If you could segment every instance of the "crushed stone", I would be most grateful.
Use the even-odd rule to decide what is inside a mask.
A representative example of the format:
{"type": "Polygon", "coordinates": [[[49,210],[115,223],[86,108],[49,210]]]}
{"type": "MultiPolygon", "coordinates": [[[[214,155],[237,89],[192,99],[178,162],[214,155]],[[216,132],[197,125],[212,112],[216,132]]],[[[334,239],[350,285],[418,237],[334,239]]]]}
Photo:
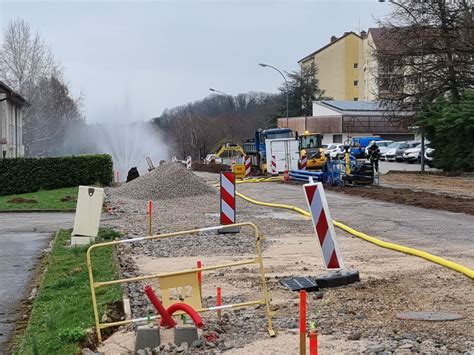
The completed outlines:
{"type": "Polygon", "coordinates": [[[174,162],[165,162],[147,174],[121,186],[115,190],[115,195],[135,199],[145,199],[154,200],[179,198],[189,196],[216,195],[216,190],[181,164],[174,162]]]}

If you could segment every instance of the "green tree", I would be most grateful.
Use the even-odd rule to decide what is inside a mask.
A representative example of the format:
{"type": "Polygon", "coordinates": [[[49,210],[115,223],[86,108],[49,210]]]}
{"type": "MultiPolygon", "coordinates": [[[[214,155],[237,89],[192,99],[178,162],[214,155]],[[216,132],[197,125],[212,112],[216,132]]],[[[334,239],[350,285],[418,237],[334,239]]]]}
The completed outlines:
{"type": "Polygon", "coordinates": [[[419,119],[425,127],[427,133],[427,137],[430,141],[430,147],[434,149],[434,158],[433,160],[435,167],[450,171],[474,171],[474,128],[474,91],[468,91],[463,94],[459,100],[454,100],[448,101],[445,97],[440,97],[425,110],[419,119]]]}
{"type": "MultiPolygon", "coordinates": [[[[312,102],[320,100],[331,99],[324,96],[325,92],[319,88],[319,81],[317,78],[318,68],[313,62],[309,65],[305,65],[301,66],[300,70],[287,73],[288,81],[289,103],[289,117],[312,116],[312,102]]],[[[282,103],[279,111],[282,117],[286,117],[286,86],[284,82],[283,84],[279,89],[281,93],[282,103]]]]}

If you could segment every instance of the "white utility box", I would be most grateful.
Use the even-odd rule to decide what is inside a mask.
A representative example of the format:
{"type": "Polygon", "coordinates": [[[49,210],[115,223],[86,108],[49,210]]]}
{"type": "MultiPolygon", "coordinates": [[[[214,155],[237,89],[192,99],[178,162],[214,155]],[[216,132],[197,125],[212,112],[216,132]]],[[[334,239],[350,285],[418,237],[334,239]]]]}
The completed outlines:
{"type": "Polygon", "coordinates": [[[75,216],[74,227],[71,239],[71,245],[84,245],[95,241],[95,237],[97,237],[104,200],[104,189],[95,187],[83,186],[79,186],[78,196],[75,216]]]}

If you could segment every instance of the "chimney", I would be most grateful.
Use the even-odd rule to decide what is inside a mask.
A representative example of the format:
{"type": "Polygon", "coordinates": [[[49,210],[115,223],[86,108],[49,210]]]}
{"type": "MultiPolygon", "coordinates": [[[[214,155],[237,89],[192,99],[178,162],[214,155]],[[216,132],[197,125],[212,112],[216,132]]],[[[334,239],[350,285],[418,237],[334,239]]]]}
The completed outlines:
{"type": "Polygon", "coordinates": [[[330,42],[331,43],[335,42],[338,38],[337,37],[333,35],[332,37],[331,35],[330,42]]]}
{"type": "Polygon", "coordinates": [[[364,30],[363,29],[360,33],[361,38],[364,39],[367,37],[367,32],[364,30]]]}

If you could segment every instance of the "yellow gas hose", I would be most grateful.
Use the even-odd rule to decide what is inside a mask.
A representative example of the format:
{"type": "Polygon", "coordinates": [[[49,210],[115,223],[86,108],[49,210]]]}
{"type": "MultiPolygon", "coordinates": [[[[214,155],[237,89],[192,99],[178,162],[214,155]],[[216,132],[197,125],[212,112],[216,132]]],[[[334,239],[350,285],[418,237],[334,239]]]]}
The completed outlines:
{"type": "MultiPolygon", "coordinates": [[[[474,279],[474,270],[464,266],[429,253],[412,248],[403,246],[393,243],[383,241],[353,229],[340,222],[333,220],[333,225],[349,233],[354,236],[362,239],[378,246],[416,256],[456,271],[462,273],[472,279],[474,279]]],[[[286,209],[297,212],[307,217],[311,216],[309,212],[296,206],[281,204],[277,204],[259,201],[248,197],[239,192],[235,193],[243,199],[251,203],[263,206],[286,209]]],[[[243,180],[238,183],[253,182],[266,182],[261,180],[256,181],[243,180]]],[[[257,179],[250,179],[253,180],[259,180],[257,179]]]]}

